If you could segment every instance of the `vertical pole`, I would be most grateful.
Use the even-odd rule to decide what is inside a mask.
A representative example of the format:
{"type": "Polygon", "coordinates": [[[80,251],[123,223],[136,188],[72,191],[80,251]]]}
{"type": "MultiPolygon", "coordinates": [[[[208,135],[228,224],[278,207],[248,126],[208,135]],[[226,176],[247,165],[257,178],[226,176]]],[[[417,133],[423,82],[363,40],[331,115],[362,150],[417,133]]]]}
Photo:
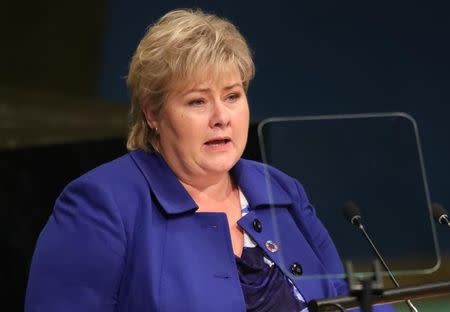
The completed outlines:
{"type": "Polygon", "coordinates": [[[360,304],[361,312],[372,312],[372,302],[373,302],[372,298],[373,294],[372,285],[372,281],[370,278],[366,278],[361,280],[362,289],[359,295],[359,300],[360,304]]]}

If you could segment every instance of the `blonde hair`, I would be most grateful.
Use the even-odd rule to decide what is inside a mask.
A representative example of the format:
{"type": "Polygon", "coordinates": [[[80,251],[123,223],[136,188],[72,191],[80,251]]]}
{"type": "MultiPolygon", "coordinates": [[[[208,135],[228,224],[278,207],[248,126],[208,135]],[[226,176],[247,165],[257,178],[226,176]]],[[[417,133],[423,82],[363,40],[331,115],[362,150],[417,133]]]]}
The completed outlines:
{"type": "Polygon", "coordinates": [[[241,74],[243,85],[246,91],[255,71],[251,53],[246,41],[235,26],[230,22],[223,18],[197,10],[174,10],[161,17],[155,24],[150,27],[139,44],[131,60],[127,81],[128,88],[131,94],[130,128],[128,136],[127,150],[143,149],[149,151],[156,151],[157,132],[148,126],[143,111],[144,107],[149,106],[150,110],[157,116],[165,101],[171,85],[177,82],[187,81],[200,71],[210,68],[218,72],[231,65],[236,66],[241,74]]]}

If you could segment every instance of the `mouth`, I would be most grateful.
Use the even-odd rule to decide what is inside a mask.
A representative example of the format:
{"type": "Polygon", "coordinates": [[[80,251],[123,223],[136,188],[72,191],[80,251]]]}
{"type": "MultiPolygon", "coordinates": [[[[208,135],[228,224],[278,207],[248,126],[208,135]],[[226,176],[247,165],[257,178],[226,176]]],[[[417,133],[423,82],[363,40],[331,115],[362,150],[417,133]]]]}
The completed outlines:
{"type": "Polygon", "coordinates": [[[213,147],[217,146],[223,146],[231,142],[231,139],[227,137],[223,137],[225,138],[215,138],[206,142],[205,141],[205,145],[213,147]]]}

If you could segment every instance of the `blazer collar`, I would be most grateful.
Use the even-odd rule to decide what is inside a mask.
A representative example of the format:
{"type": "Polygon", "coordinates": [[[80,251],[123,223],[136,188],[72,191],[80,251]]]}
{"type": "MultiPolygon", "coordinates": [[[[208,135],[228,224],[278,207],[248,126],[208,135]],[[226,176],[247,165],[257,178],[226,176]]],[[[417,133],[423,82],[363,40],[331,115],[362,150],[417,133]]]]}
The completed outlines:
{"type": "Polygon", "coordinates": [[[197,205],[191,197],[170,168],[160,154],[156,153],[148,153],[142,150],[136,150],[130,153],[130,154],[147,181],[151,190],[157,199],[164,211],[169,214],[180,214],[190,211],[194,211],[198,209],[197,205]]]}
{"type": "MultiPolygon", "coordinates": [[[[130,153],[131,158],[133,159],[147,181],[151,190],[156,197],[162,208],[168,214],[179,214],[198,210],[197,205],[182,185],[160,154],[156,153],[148,153],[142,150],[135,150],[130,153]]],[[[262,164],[247,160],[241,159],[237,163],[231,170],[231,174],[249,202],[250,209],[272,206],[286,206],[292,204],[292,200],[286,192],[273,178],[270,173],[270,167],[262,164]]]]}
{"type": "Polygon", "coordinates": [[[244,159],[240,159],[230,172],[249,202],[250,210],[262,207],[288,206],[292,205],[292,199],[286,191],[275,178],[276,174],[273,168],[267,165],[244,159]]]}

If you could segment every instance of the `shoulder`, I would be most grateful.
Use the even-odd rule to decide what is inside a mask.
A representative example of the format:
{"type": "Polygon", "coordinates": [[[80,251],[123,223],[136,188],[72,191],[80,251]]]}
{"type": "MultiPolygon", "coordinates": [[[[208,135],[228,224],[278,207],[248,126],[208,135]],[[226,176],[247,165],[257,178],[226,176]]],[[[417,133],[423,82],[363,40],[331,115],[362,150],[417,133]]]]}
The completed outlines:
{"type": "Polygon", "coordinates": [[[127,177],[131,177],[138,174],[139,172],[136,166],[131,158],[130,153],[124,155],[113,160],[100,165],[92,169],[78,177],[74,182],[79,181],[85,181],[100,182],[109,184],[127,177]]]}
{"type": "Polygon", "coordinates": [[[148,187],[146,180],[134,162],[130,153],[126,154],[109,162],[100,165],[83,174],[69,183],[64,189],[58,199],[59,200],[70,197],[77,201],[87,201],[110,207],[117,207],[118,211],[123,209],[120,207],[130,207],[133,201],[137,201],[147,193],[148,187]]]}
{"type": "Polygon", "coordinates": [[[93,228],[99,228],[104,229],[103,233],[114,233],[115,239],[107,238],[113,240],[120,241],[122,246],[130,233],[140,213],[146,208],[152,207],[153,203],[152,198],[149,194],[149,186],[145,178],[132,158],[132,153],[128,153],[122,156],[90,170],[69,183],[57,198],[53,211],[53,218],[61,223],[66,219],[66,224],[84,224],[93,228]]]}
{"type": "Polygon", "coordinates": [[[137,166],[131,156],[133,152],[124,155],[108,162],[102,164],[88,171],[69,183],[67,187],[74,185],[84,184],[97,186],[102,189],[110,189],[113,191],[123,192],[128,188],[138,185],[145,184],[145,179],[137,166]]]}

